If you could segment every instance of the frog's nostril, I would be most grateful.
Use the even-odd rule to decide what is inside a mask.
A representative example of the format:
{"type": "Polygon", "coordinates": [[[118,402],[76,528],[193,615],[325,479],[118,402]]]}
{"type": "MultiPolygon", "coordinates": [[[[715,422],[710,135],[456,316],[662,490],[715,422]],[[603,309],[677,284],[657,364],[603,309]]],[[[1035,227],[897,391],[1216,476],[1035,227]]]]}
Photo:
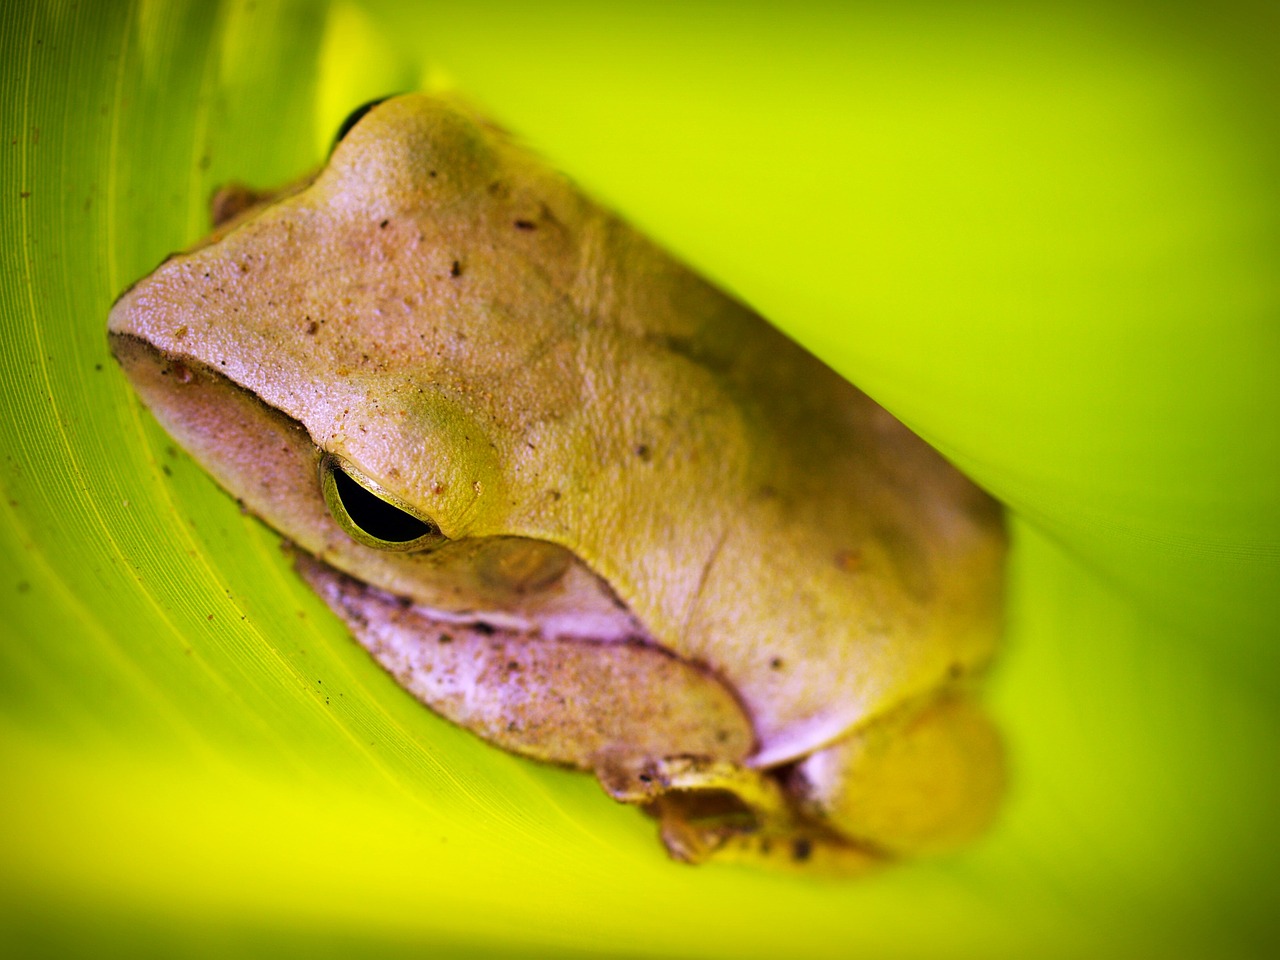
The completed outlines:
{"type": "Polygon", "coordinates": [[[323,494],[333,517],[348,535],[364,545],[386,550],[403,551],[429,548],[444,539],[436,525],[403,509],[371,489],[369,485],[354,478],[331,458],[325,457],[321,466],[323,494]]]}

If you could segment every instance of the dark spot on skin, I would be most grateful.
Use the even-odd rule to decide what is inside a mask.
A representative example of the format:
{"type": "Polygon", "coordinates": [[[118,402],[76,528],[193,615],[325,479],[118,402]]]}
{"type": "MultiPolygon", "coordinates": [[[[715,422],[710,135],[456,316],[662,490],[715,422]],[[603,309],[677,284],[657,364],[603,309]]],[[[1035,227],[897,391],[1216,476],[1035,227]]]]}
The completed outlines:
{"type": "Polygon", "coordinates": [[[19,593],[27,593],[30,589],[30,582],[23,580],[17,582],[16,588],[19,593]]]}
{"type": "Polygon", "coordinates": [[[804,862],[808,860],[812,853],[812,845],[810,840],[802,838],[792,842],[792,858],[797,862],[804,862]]]}
{"type": "Polygon", "coordinates": [[[961,663],[957,662],[953,662],[949,667],[948,671],[950,679],[957,679],[963,675],[964,669],[961,663]]]}
{"type": "Polygon", "coordinates": [[[634,451],[635,455],[641,460],[645,462],[649,462],[651,458],[651,449],[645,444],[639,444],[635,446],[634,451]]]}
{"type": "Polygon", "coordinates": [[[513,721],[509,722],[506,728],[507,732],[513,732],[517,730],[517,724],[513,721]]]}
{"type": "Polygon", "coordinates": [[[493,635],[496,631],[492,625],[484,622],[478,622],[474,624],[473,629],[478,633],[482,635],[489,636],[493,635]]]}
{"type": "Polygon", "coordinates": [[[162,472],[167,476],[172,476],[173,474],[171,468],[166,464],[162,464],[162,472]]]}
{"type": "Polygon", "coordinates": [[[310,320],[305,329],[305,333],[310,336],[314,336],[318,332],[319,324],[314,320],[310,320]]]}
{"type": "Polygon", "coordinates": [[[782,668],[783,662],[782,658],[775,657],[770,660],[770,668],[774,670],[778,670],[782,668]]]}
{"type": "Polygon", "coordinates": [[[179,340],[184,339],[188,332],[188,328],[186,325],[182,325],[175,330],[173,335],[175,339],[179,340]]]}
{"type": "Polygon", "coordinates": [[[877,527],[872,535],[883,545],[899,581],[913,599],[928,600],[934,592],[935,580],[928,553],[916,537],[909,531],[895,525],[886,524],[877,527]]]}
{"type": "Polygon", "coordinates": [[[103,365],[101,363],[95,364],[94,370],[99,372],[103,370],[103,365]]]}
{"type": "Polygon", "coordinates": [[[643,773],[638,776],[639,780],[644,783],[649,783],[652,781],[652,777],[648,774],[643,774],[643,773]]]}
{"type": "Polygon", "coordinates": [[[506,665],[506,669],[510,672],[519,671],[519,664],[515,661],[509,661],[506,665]]]}
{"type": "Polygon", "coordinates": [[[450,272],[450,277],[456,278],[460,276],[462,272],[461,266],[459,260],[454,260],[451,265],[450,272]]]}
{"type": "Polygon", "coordinates": [[[862,563],[862,556],[860,551],[856,549],[841,549],[835,554],[834,561],[837,568],[845,572],[851,572],[860,568],[862,563]]]}
{"type": "Polygon", "coordinates": [[[536,224],[528,220],[520,219],[513,222],[516,229],[526,231],[532,231],[536,229],[536,224]]]}
{"type": "Polygon", "coordinates": [[[438,171],[432,170],[428,173],[429,177],[433,178],[437,177],[437,172],[438,171]]]}
{"type": "Polygon", "coordinates": [[[380,229],[385,229],[389,224],[389,219],[384,219],[380,221],[379,226],[380,229]]]}
{"type": "Polygon", "coordinates": [[[446,633],[441,633],[438,637],[438,643],[446,645],[452,643],[453,639],[452,636],[446,633]]]}
{"type": "Polygon", "coordinates": [[[767,838],[765,838],[760,841],[760,849],[761,853],[766,855],[770,853],[771,849],[771,841],[767,838]]]}

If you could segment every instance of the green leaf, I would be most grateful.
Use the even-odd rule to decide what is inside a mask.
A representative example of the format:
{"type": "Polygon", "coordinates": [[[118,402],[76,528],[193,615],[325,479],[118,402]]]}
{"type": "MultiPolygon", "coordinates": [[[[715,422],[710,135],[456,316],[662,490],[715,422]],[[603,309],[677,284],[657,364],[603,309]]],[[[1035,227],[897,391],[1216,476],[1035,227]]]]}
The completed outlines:
{"type": "Polygon", "coordinates": [[[14,953],[225,953],[674,954],[693,956],[1249,956],[1275,951],[1280,585],[1280,197],[1277,20],[1261,8],[1147,11],[1140,5],[1031,10],[1018,5],[671,5],[174,2],[13,4],[0,13],[0,358],[4,462],[0,474],[0,947],[14,953]],[[346,110],[381,93],[453,83],[599,195],[857,381],[1012,506],[1015,517],[1009,640],[990,692],[1014,754],[1014,787],[999,829],[971,851],[846,884],[668,863],[647,819],[608,801],[589,778],[509,757],[429,714],[384,675],[292,573],[274,535],[240,512],[156,427],[108,356],[103,331],[111,299],[165,256],[202,235],[210,190],[227,180],[280,184],[318,162],[346,110]]]}

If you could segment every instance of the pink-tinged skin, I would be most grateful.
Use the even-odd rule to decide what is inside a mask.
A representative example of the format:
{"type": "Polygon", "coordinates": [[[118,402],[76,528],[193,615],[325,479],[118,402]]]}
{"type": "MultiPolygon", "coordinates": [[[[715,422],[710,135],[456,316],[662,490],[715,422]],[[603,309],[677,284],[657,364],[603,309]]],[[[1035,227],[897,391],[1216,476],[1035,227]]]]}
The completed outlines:
{"type": "Polygon", "coordinates": [[[507,750],[593,771],[611,795],[654,812],[669,850],[681,859],[745,859],[855,871],[890,857],[955,848],[989,823],[1004,787],[1000,741],[973,698],[977,676],[999,641],[1005,536],[998,506],[878,405],[747,309],[692,274],[495,129],[454,103],[412,94],[376,105],[344,136],[321,173],[271,197],[235,187],[219,195],[215,235],[131,287],[110,312],[111,347],[149,409],[228,491],[297,546],[299,570],[378,660],[425,704],[507,750]],[[333,469],[426,524],[413,549],[392,549],[349,519],[333,469]]]}

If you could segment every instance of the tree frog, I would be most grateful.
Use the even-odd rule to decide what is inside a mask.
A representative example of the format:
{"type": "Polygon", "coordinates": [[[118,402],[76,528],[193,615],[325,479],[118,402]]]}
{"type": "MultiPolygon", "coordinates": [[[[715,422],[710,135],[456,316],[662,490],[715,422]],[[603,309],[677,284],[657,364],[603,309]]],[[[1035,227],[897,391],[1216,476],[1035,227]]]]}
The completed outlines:
{"type": "Polygon", "coordinates": [[[109,314],[109,346],[153,415],[226,489],[294,546],[297,569],[381,665],[425,705],[505,750],[593,772],[609,795],[652,813],[668,852],[681,861],[741,861],[855,872],[889,859],[955,848],[981,832],[997,808],[1004,781],[1000,738],[975,699],[976,679],[999,642],[1005,533],[998,505],[876,403],[739,302],[702,280],[464,105],[428,95],[400,95],[356,111],[320,172],[272,195],[231,186],[216,196],[213,236],[168,260],[122,295],[109,314]]]}

